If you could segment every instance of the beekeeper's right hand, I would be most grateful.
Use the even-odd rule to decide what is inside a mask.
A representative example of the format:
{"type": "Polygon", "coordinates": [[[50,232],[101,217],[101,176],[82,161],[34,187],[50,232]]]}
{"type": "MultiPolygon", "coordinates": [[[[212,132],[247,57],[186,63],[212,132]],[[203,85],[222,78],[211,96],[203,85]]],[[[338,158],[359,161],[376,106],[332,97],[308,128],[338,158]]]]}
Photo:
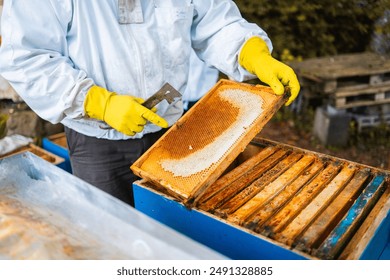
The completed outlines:
{"type": "Polygon", "coordinates": [[[281,62],[273,58],[270,53],[267,44],[259,37],[254,36],[245,42],[239,56],[239,64],[251,73],[256,75],[261,81],[269,85],[277,95],[282,95],[285,91],[285,86],[289,87],[291,91],[291,95],[285,105],[290,105],[297,96],[300,90],[300,85],[297,77],[292,68],[281,62]]]}
{"type": "Polygon", "coordinates": [[[87,93],[84,103],[84,111],[89,117],[104,121],[113,128],[127,135],[132,136],[142,131],[147,121],[166,129],[168,125],[167,121],[152,111],[141,105],[144,101],[143,99],[126,95],[119,95],[114,92],[107,91],[107,90],[98,86],[92,86],[87,93]]]}

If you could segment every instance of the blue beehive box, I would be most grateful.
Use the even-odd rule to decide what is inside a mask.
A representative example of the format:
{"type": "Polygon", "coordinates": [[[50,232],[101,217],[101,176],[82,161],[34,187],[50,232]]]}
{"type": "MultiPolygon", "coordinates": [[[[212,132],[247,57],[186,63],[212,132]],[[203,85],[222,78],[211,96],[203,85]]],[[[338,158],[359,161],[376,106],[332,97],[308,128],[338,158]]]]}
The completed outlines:
{"type": "MultiPolygon", "coordinates": [[[[198,198],[193,205],[185,204],[152,182],[144,180],[137,181],[133,185],[136,209],[219,252],[233,259],[390,259],[390,172],[262,139],[255,139],[237,159],[238,163],[208,188],[220,187],[211,198],[198,198]],[[240,201],[236,198],[253,192],[253,183],[248,181],[249,175],[255,168],[259,169],[256,179],[257,193],[236,210],[229,212],[229,207],[233,207],[232,201],[240,201]],[[244,187],[230,198],[228,194],[239,185],[244,187]],[[273,212],[269,218],[260,223],[262,215],[273,212]],[[253,205],[255,201],[263,201],[261,205],[253,205]],[[290,191],[290,197],[285,196],[290,191]],[[284,221],[284,227],[280,227],[284,221]]],[[[202,197],[207,197],[207,189],[202,197]]]]}
{"type": "Polygon", "coordinates": [[[64,161],[60,164],[58,166],[66,171],[70,173],[72,173],[71,163],[70,162],[69,151],[67,147],[65,133],[60,133],[47,137],[43,138],[42,143],[42,148],[64,159],[64,161]]]}

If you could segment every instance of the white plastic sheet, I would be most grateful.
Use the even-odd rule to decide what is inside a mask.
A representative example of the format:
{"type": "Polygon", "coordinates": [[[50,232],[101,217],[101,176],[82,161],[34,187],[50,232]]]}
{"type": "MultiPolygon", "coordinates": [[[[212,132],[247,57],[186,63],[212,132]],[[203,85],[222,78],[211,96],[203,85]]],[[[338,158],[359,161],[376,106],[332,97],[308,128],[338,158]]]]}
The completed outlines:
{"type": "Polygon", "coordinates": [[[221,255],[202,245],[155,221],[133,208],[38,157],[31,153],[27,152],[0,160],[0,259],[225,259],[221,255]]]}

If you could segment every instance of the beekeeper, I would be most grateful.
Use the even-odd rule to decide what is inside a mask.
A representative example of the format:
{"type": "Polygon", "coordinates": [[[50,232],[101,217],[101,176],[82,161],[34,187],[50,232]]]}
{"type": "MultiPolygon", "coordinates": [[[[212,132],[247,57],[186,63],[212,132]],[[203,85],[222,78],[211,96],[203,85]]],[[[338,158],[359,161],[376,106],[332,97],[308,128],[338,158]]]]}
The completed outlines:
{"type": "Polygon", "coordinates": [[[162,87],[166,81],[183,94],[187,88],[202,82],[189,77],[189,58],[192,48],[202,61],[239,82],[256,77],[273,88],[276,94],[283,94],[285,85],[291,87],[291,96],[287,103],[291,103],[298,94],[300,87],[296,76],[291,68],[271,57],[272,45],[266,33],[258,26],[243,19],[235,3],[229,0],[101,0],[6,0],[3,7],[2,30],[3,41],[0,52],[0,74],[4,76],[29,106],[42,118],[53,123],[64,123],[69,148],[73,174],[128,203],[133,204],[131,184],[136,178],[129,168],[135,160],[159,138],[166,128],[174,124],[183,113],[183,103],[179,101],[172,104],[161,102],[153,111],[143,107],[142,102],[162,87]]]}
{"type": "Polygon", "coordinates": [[[188,82],[182,97],[183,102],[183,106],[184,112],[188,111],[195,103],[217,83],[219,79],[219,71],[215,67],[208,65],[198,57],[193,50],[190,55],[189,70],[189,80],[198,81],[197,83],[188,82]]]}

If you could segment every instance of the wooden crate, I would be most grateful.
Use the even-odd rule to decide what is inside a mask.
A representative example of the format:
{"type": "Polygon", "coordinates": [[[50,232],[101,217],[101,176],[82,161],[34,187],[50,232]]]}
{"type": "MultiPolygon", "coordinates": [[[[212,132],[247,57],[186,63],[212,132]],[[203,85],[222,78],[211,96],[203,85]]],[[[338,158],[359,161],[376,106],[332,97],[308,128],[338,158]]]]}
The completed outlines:
{"type": "Polygon", "coordinates": [[[16,150],[1,156],[0,155],[0,159],[4,158],[18,154],[26,152],[30,152],[51,163],[55,165],[59,165],[65,161],[65,159],[43,149],[36,145],[32,143],[28,145],[17,149],[16,150]]]}
{"type": "Polygon", "coordinates": [[[245,148],[273,115],[287,100],[288,94],[281,96],[276,96],[269,87],[257,86],[225,80],[221,80],[161,138],[131,166],[132,171],[140,177],[153,182],[187,204],[191,204],[198,193],[215,181],[245,148]]]}
{"type": "Polygon", "coordinates": [[[300,77],[304,78],[304,85],[317,84],[318,90],[324,93],[332,93],[340,89],[349,89],[365,87],[368,85],[380,85],[390,84],[390,60],[386,57],[373,53],[358,53],[308,59],[301,62],[295,62],[290,64],[300,77]]]}
{"type": "MultiPolygon", "coordinates": [[[[223,219],[227,222],[250,231],[255,235],[260,235],[295,251],[307,254],[316,259],[356,259],[360,257],[373,236],[379,224],[390,214],[390,172],[360,164],[259,138],[255,138],[252,142],[258,150],[252,150],[250,156],[241,164],[220,178],[200,194],[194,209],[199,209],[223,219]]],[[[389,240],[384,239],[380,245],[384,248],[389,240]]]]}
{"type": "Polygon", "coordinates": [[[292,68],[295,70],[300,79],[304,92],[308,98],[313,98],[313,96],[321,97],[325,99],[329,99],[329,103],[339,109],[350,108],[360,106],[380,105],[386,103],[390,103],[390,58],[373,53],[366,53],[358,53],[309,59],[301,62],[291,63],[292,68]]]}

